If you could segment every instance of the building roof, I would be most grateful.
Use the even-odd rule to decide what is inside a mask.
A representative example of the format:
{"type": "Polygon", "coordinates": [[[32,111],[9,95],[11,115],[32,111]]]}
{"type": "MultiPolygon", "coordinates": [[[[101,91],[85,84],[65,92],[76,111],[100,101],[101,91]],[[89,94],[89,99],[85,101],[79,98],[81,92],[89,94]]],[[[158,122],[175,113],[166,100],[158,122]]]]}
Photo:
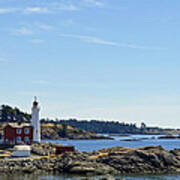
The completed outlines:
{"type": "Polygon", "coordinates": [[[9,123],[8,122],[7,127],[8,125],[14,128],[19,128],[28,127],[32,127],[30,123],[9,123]]]}
{"type": "Polygon", "coordinates": [[[27,145],[18,145],[14,146],[14,151],[26,151],[24,150],[29,151],[31,150],[31,147],[27,145]]]}

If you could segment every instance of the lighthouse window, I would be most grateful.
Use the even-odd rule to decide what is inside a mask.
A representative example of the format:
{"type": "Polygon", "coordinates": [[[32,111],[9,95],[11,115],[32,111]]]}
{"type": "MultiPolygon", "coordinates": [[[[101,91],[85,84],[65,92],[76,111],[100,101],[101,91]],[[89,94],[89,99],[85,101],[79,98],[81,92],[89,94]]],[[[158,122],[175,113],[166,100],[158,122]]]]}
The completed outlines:
{"type": "Polygon", "coordinates": [[[21,134],[22,133],[22,129],[18,129],[16,130],[17,134],[21,134]]]}
{"type": "Polygon", "coordinates": [[[29,134],[30,131],[29,128],[25,128],[24,131],[25,134],[29,134]]]}

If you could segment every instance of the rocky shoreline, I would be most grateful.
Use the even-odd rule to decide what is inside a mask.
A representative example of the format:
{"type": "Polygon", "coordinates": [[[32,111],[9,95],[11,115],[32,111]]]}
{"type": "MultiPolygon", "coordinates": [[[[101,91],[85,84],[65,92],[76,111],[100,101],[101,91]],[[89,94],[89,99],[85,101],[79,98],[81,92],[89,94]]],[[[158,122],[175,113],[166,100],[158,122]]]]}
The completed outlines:
{"type": "Polygon", "coordinates": [[[92,175],[121,174],[140,174],[173,173],[180,173],[180,149],[176,149],[169,151],[165,150],[160,146],[153,146],[138,148],[129,148],[117,147],[99,150],[91,153],[87,152],[67,152],[59,155],[55,155],[55,147],[58,145],[54,143],[43,143],[41,144],[32,145],[32,153],[31,157],[23,158],[11,158],[13,157],[0,158],[0,173],[14,173],[21,172],[25,173],[48,172],[52,172],[72,174],[92,175]]]}
{"type": "Polygon", "coordinates": [[[159,139],[180,139],[180,136],[166,135],[165,136],[161,136],[157,138],[159,139]]]}

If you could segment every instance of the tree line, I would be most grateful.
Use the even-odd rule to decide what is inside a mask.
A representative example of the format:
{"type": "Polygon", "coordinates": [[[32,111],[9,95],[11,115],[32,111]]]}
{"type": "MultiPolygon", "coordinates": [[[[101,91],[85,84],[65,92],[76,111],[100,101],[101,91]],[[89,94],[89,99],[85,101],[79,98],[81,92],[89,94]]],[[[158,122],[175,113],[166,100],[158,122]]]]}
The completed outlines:
{"type": "MultiPolygon", "coordinates": [[[[72,126],[82,130],[89,131],[97,133],[106,133],[135,134],[157,133],[162,133],[167,130],[158,127],[145,127],[145,123],[143,127],[137,127],[136,124],[130,123],[130,124],[122,122],[109,121],[89,120],[91,121],[83,120],[80,121],[76,119],[71,119],[67,120],[59,119],[51,120],[47,118],[48,119],[41,119],[41,123],[52,123],[72,126]]],[[[30,122],[31,118],[31,115],[27,113],[23,112],[18,108],[17,107],[13,108],[10,106],[6,105],[2,105],[0,108],[0,122],[30,122]]]]}
{"type": "MultiPolygon", "coordinates": [[[[127,134],[132,133],[136,134],[141,133],[145,130],[142,129],[137,127],[136,124],[120,123],[121,122],[109,121],[105,121],[93,120],[89,121],[85,120],[80,121],[76,119],[62,120],[58,120],[56,119],[55,123],[62,124],[66,124],[71,126],[74,127],[87,131],[95,132],[96,133],[118,133],[127,134]]],[[[52,123],[54,122],[53,120],[43,119],[42,122],[45,123],[52,123]]]]}
{"type": "Polygon", "coordinates": [[[13,108],[7,105],[1,105],[0,110],[0,122],[30,122],[31,116],[30,114],[22,112],[19,108],[15,107],[16,108],[13,108]]]}

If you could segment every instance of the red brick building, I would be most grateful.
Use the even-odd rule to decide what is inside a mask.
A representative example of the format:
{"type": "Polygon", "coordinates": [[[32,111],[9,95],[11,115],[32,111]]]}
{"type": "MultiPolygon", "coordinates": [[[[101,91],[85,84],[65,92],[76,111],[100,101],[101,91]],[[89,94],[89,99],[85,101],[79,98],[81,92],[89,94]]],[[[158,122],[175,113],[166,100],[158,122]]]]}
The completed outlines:
{"type": "Polygon", "coordinates": [[[8,123],[8,124],[4,129],[4,142],[10,144],[23,144],[21,143],[27,144],[31,144],[33,140],[33,128],[30,124],[26,123],[8,123]]]}

